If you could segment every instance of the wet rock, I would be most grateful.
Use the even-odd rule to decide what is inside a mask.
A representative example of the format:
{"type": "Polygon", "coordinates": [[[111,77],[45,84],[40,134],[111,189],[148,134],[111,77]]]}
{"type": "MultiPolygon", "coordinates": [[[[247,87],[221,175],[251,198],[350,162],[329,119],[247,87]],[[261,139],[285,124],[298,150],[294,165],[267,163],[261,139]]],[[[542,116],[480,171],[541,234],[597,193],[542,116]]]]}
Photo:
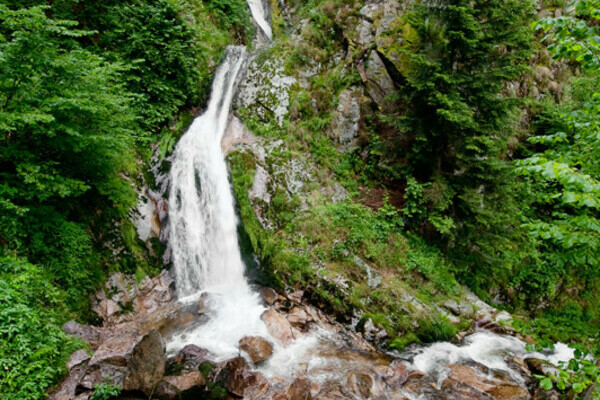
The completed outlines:
{"type": "Polygon", "coordinates": [[[96,327],[88,325],[83,325],[78,323],[74,321],[69,321],[62,326],[62,330],[66,333],[82,340],[89,344],[92,349],[97,349],[105,339],[105,336],[102,330],[96,327]]]}
{"type": "Polygon", "coordinates": [[[514,400],[524,400],[529,399],[530,395],[526,388],[517,384],[487,377],[468,366],[456,364],[450,364],[446,367],[450,370],[450,375],[442,382],[442,390],[446,393],[451,393],[456,399],[463,398],[477,399],[514,400]]]}
{"type": "Polygon", "coordinates": [[[238,357],[228,361],[215,380],[231,393],[236,396],[242,397],[244,396],[244,392],[247,388],[256,386],[264,382],[265,380],[264,376],[260,373],[251,371],[246,360],[242,357],[238,357]]]}
{"type": "Polygon", "coordinates": [[[296,327],[300,329],[305,329],[307,324],[314,320],[309,316],[304,308],[297,307],[293,307],[287,314],[287,319],[291,325],[296,327]]]}
{"type": "Polygon", "coordinates": [[[193,371],[186,374],[178,376],[165,376],[161,382],[157,386],[153,396],[154,397],[160,400],[168,400],[192,398],[197,398],[199,393],[203,391],[206,384],[206,381],[203,375],[198,371],[193,371]]]}
{"type": "Polygon", "coordinates": [[[501,325],[494,321],[493,321],[490,317],[486,316],[476,321],[475,327],[481,329],[488,330],[495,333],[499,334],[503,334],[507,333],[505,327],[501,326],[501,325]]]}
{"type": "Polygon", "coordinates": [[[257,140],[255,136],[247,129],[243,123],[238,117],[231,115],[229,118],[228,124],[226,129],[221,140],[221,146],[223,154],[227,154],[228,151],[233,147],[239,144],[248,144],[253,143],[257,140]]]}
{"type": "Polygon", "coordinates": [[[149,395],[164,373],[165,363],[165,344],[159,333],[154,330],[142,335],[123,335],[110,338],[98,348],[88,365],[85,374],[79,383],[80,388],[86,390],[92,390],[96,384],[102,383],[107,379],[113,384],[121,386],[123,390],[130,391],[137,390],[149,395]]]}
{"type": "Polygon", "coordinates": [[[395,361],[390,364],[391,375],[384,378],[385,382],[390,386],[396,388],[401,386],[408,380],[409,372],[407,368],[401,361],[395,361]]]}
{"type": "Polygon", "coordinates": [[[402,388],[404,392],[410,395],[409,397],[420,398],[431,400],[449,400],[437,387],[436,381],[430,376],[419,371],[410,371],[408,375],[405,383],[402,388]]]}
{"type": "Polygon", "coordinates": [[[287,396],[288,400],[312,400],[313,398],[311,394],[311,381],[305,378],[296,378],[292,384],[287,391],[287,396]]]}
{"type": "Polygon", "coordinates": [[[283,389],[276,387],[265,381],[257,385],[249,387],[244,390],[244,400],[288,400],[288,398],[283,390],[283,389]]]}
{"type": "Polygon", "coordinates": [[[362,373],[352,372],[348,375],[347,382],[346,391],[352,395],[367,399],[371,397],[371,390],[373,386],[373,380],[372,376],[362,373]]]}
{"type": "Polygon", "coordinates": [[[187,345],[178,352],[176,356],[169,359],[166,364],[166,370],[168,375],[176,375],[185,372],[194,371],[198,370],[198,366],[204,362],[209,360],[211,355],[209,351],[192,344],[187,345]]]}
{"type": "Polygon", "coordinates": [[[273,309],[269,309],[262,314],[261,319],[265,324],[268,332],[271,336],[278,340],[284,345],[288,345],[294,338],[293,330],[288,320],[282,315],[273,309]]]}
{"type": "Polygon", "coordinates": [[[246,336],[240,340],[238,345],[239,349],[247,353],[250,359],[253,364],[258,364],[263,362],[271,356],[273,352],[273,345],[265,339],[261,337],[255,336],[246,336]]]}

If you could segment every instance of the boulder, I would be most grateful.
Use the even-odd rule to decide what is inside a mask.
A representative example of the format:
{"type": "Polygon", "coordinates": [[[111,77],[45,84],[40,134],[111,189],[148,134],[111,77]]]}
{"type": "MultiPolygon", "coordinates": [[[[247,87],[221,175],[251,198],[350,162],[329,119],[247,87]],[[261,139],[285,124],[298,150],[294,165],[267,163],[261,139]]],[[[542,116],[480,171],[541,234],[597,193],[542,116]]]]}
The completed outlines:
{"type": "Polygon", "coordinates": [[[261,320],[265,323],[268,333],[274,338],[280,341],[283,345],[287,345],[294,340],[294,336],[292,328],[288,320],[282,315],[274,309],[270,309],[266,311],[261,315],[261,320]]]}
{"type": "Polygon", "coordinates": [[[311,381],[305,378],[296,378],[287,391],[287,396],[288,400],[312,400],[311,389],[311,381]]]}
{"type": "Polygon", "coordinates": [[[174,400],[174,399],[198,397],[197,394],[203,391],[206,384],[206,380],[200,371],[194,371],[178,376],[165,376],[161,382],[157,386],[152,397],[161,400],[174,400]]]}
{"type": "Polygon", "coordinates": [[[101,329],[93,326],[80,324],[74,321],[69,321],[62,326],[62,330],[66,333],[84,341],[89,344],[92,349],[97,349],[105,339],[105,335],[101,329]]]}
{"type": "Polygon", "coordinates": [[[552,375],[559,376],[559,370],[552,364],[548,361],[536,358],[526,358],[524,361],[531,372],[535,374],[544,375],[552,375]]]}
{"type": "Polygon", "coordinates": [[[333,115],[332,126],[332,136],[343,145],[349,145],[358,137],[359,123],[361,117],[359,100],[357,95],[351,90],[346,90],[340,93],[338,106],[336,111],[333,115]]]}
{"type": "Polygon", "coordinates": [[[243,357],[238,357],[228,361],[218,374],[215,381],[219,383],[234,396],[244,397],[244,391],[248,388],[256,386],[265,382],[264,376],[259,372],[255,372],[251,371],[247,362],[243,357]]]}
{"type": "Polygon", "coordinates": [[[257,336],[246,336],[239,341],[238,345],[239,349],[247,353],[250,359],[253,364],[258,364],[263,362],[271,356],[273,352],[273,345],[265,339],[261,337],[257,336]]]}
{"type": "Polygon", "coordinates": [[[76,391],[79,382],[85,373],[87,363],[91,357],[87,353],[85,350],[78,350],[71,355],[67,364],[67,366],[69,373],[68,377],[62,381],[58,387],[50,394],[49,399],[52,400],[74,400],[76,391]]]}
{"type": "Polygon", "coordinates": [[[432,377],[419,371],[410,371],[402,388],[405,393],[410,397],[427,399],[428,400],[448,400],[448,397],[439,390],[437,383],[432,377]]]}
{"type": "Polygon", "coordinates": [[[366,76],[367,80],[366,85],[366,90],[369,95],[381,109],[389,111],[393,104],[385,99],[395,92],[395,85],[386,68],[380,56],[376,50],[372,50],[368,59],[368,65],[366,69],[366,76]]]}
{"type": "Polygon", "coordinates": [[[140,391],[148,395],[152,393],[154,387],[163,376],[165,367],[165,344],[163,339],[157,331],[153,330],[142,335],[131,335],[127,334],[111,338],[100,346],[88,364],[85,374],[79,382],[79,387],[84,390],[92,390],[94,386],[108,380],[113,384],[121,386],[126,391],[140,391]]]}
{"type": "Polygon", "coordinates": [[[167,360],[166,367],[167,374],[171,375],[175,375],[186,372],[198,370],[198,366],[204,362],[210,360],[211,356],[209,351],[192,344],[189,344],[180,350],[175,357],[170,358],[167,360]]]}

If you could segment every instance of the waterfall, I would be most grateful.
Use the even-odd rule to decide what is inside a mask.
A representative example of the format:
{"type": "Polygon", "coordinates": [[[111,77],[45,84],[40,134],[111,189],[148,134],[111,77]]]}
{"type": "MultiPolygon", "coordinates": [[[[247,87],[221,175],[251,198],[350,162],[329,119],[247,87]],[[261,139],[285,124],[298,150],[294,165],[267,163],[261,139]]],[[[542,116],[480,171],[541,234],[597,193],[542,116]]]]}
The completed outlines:
{"type": "MultiPolygon", "coordinates": [[[[227,169],[221,147],[221,139],[226,129],[235,86],[247,58],[246,48],[242,46],[229,46],[223,61],[216,71],[211,90],[211,96],[207,110],[195,120],[176,146],[170,172],[169,217],[170,241],[176,281],[177,294],[180,302],[189,303],[199,300],[209,320],[204,324],[181,331],[169,339],[168,350],[174,351],[189,343],[198,344],[210,351],[217,360],[230,358],[239,354],[238,343],[243,336],[254,335],[269,337],[266,327],[260,318],[265,309],[261,304],[258,294],[252,291],[244,276],[245,267],[241,257],[237,236],[237,222],[227,169]]],[[[249,0],[249,6],[256,21],[267,37],[271,38],[271,29],[265,18],[265,10],[260,0],[249,0]]]]}
{"type": "Polygon", "coordinates": [[[269,41],[272,37],[272,31],[270,26],[265,17],[266,15],[265,8],[262,0],[248,0],[248,4],[251,11],[252,16],[259,27],[263,32],[269,41]]]}
{"type": "Polygon", "coordinates": [[[172,252],[178,295],[180,299],[195,295],[204,290],[221,286],[245,285],[243,264],[237,240],[236,219],[232,194],[229,186],[227,169],[221,149],[221,139],[226,127],[235,83],[246,57],[245,47],[229,47],[224,60],[218,69],[213,82],[211,97],[207,111],[195,120],[179,142],[175,150],[170,175],[171,188],[169,198],[170,241],[172,252]]]}

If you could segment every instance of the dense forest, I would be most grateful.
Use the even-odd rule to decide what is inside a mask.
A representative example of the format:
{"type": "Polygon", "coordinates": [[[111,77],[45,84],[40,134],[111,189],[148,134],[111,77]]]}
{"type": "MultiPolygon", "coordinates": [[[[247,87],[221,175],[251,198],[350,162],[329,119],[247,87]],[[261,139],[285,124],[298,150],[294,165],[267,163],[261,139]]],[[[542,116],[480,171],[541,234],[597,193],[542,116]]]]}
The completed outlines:
{"type": "MultiPolygon", "coordinates": [[[[236,114],[257,137],[282,141],[288,148],[266,160],[274,165],[305,158],[315,165],[314,192],[335,182],[348,195],[338,203],[316,195],[275,190],[261,217],[248,197],[259,162],[242,150],[228,154],[232,186],[242,224],[242,250],[256,255],[259,283],[284,291],[291,287],[309,290],[315,305],[340,318],[357,310],[387,331],[388,336],[379,346],[400,351],[410,344],[450,340],[473,321],[452,324],[442,315],[418,315],[418,328],[395,294],[400,287],[418,288],[420,302],[436,304],[455,296],[466,286],[483,300],[513,314],[512,327],[542,350],[558,340],[576,347],[575,358],[554,375],[536,377],[544,389],[558,388],[562,396],[593,395],[594,385],[600,385],[600,231],[600,0],[473,0],[401,1],[404,12],[395,16],[388,29],[366,44],[348,33],[364,2],[347,0],[310,0],[269,3],[275,41],[260,53],[258,62],[277,57],[285,74],[309,82],[291,85],[284,116],[273,112],[281,98],[261,99],[259,109],[237,104],[236,114]],[[343,146],[333,137],[344,96],[360,87],[361,99],[359,132],[351,145],[343,146]],[[349,265],[357,254],[388,275],[385,288],[372,291],[349,265]],[[369,72],[379,59],[390,87],[377,99],[369,72]],[[344,293],[324,281],[324,275],[336,273],[355,283],[344,293]],[[313,264],[325,265],[323,277],[313,264]]],[[[157,237],[144,244],[131,221],[141,185],[153,185],[151,157],[166,158],[183,132],[206,105],[214,72],[229,45],[257,46],[250,12],[244,0],[0,0],[0,361],[0,398],[8,400],[44,399],[68,372],[66,363],[72,352],[88,345],[60,330],[64,322],[100,323],[90,306],[90,296],[102,287],[111,273],[122,272],[141,279],[161,273],[165,246],[157,237]]],[[[99,385],[91,399],[117,398],[119,389],[99,385]]]]}

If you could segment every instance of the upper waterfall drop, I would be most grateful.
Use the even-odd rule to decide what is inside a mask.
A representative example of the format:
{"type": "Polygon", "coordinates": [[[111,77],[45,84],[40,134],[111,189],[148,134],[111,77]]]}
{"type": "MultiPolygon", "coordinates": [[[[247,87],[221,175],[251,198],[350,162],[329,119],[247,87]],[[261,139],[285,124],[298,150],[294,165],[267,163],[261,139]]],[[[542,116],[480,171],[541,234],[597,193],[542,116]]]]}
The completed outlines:
{"type": "Polygon", "coordinates": [[[180,299],[197,294],[203,290],[224,285],[246,285],[244,274],[244,267],[237,240],[237,224],[233,199],[228,180],[228,174],[221,148],[221,139],[226,128],[235,85],[247,55],[245,47],[239,46],[230,46],[216,73],[212,86],[211,98],[207,110],[195,120],[176,146],[170,173],[171,187],[169,197],[170,240],[178,295],[180,299]]]}
{"type": "Polygon", "coordinates": [[[268,23],[266,15],[267,15],[263,2],[263,0],[248,0],[248,4],[252,15],[255,21],[259,27],[264,33],[268,40],[272,40],[272,30],[270,24],[268,23]]]}

